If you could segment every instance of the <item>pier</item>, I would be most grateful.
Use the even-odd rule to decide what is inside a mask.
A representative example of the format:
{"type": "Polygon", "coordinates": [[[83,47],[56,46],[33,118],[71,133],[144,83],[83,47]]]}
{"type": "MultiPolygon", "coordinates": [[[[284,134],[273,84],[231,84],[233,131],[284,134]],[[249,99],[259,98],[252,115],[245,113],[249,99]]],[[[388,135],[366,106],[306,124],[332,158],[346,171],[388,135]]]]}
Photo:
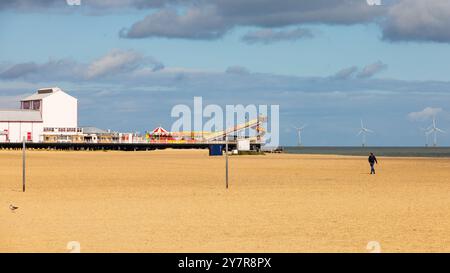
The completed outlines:
{"type": "MultiPolygon", "coordinates": [[[[127,143],[44,143],[46,142],[38,143],[29,142],[25,144],[27,149],[59,150],[78,150],[76,151],[84,150],[88,151],[93,150],[104,150],[127,151],[146,151],[164,149],[207,149],[212,145],[223,144],[225,148],[225,142],[203,143],[127,143]]],[[[22,149],[22,143],[0,143],[0,149],[22,149]]],[[[234,150],[237,146],[237,142],[229,142],[229,150],[234,150]]],[[[259,150],[262,144],[252,144],[252,150],[259,150]]]]}

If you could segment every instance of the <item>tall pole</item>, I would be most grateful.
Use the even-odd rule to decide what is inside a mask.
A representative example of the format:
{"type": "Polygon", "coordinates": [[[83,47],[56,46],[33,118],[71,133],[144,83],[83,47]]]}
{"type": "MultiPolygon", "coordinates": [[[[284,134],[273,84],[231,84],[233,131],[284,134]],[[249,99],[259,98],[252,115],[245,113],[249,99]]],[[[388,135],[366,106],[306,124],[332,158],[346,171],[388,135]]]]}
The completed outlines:
{"type": "Polygon", "coordinates": [[[25,192],[26,180],[26,150],[25,137],[23,137],[23,143],[22,147],[23,153],[23,170],[22,172],[23,192],[25,192]]]}
{"type": "Polygon", "coordinates": [[[301,129],[297,129],[298,131],[298,146],[302,146],[301,135],[301,129]]]}
{"type": "Polygon", "coordinates": [[[225,150],[226,166],[226,188],[227,190],[229,185],[228,182],[228,139],[226,134],[225,137],[225,150]]]}
{"type": "Polygon", "coordinates": [[[434,133],[434,147],[438,146],[437,145],[437,131],[435,128],[434,133]]]}

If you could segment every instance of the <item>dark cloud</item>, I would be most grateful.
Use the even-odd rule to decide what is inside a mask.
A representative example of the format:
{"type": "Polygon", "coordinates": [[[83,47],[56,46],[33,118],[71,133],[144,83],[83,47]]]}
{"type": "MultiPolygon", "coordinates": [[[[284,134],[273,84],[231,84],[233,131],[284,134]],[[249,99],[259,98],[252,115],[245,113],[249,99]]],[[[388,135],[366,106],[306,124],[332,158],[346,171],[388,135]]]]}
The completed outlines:
{"type": "Polygon", "coordinates": [[[355,66],[350,66],[352,67],[345,68],[339,71],[332,76],[333,79],[344,80],[351,78],[357,72],[358,68],[355,66]]]}
{"type": "Polygon", "coordinates": [[[27,11],[42,10],[52,8],[59,8],[63,7],[67,5],[65,1],[55,0],[17,0],[15,1],[0,1],[0,10],[7,9],[9,9],[27,11]]]}
{"type": "Polygon", "coordinates": [[[401,0],[389,10],[386,21],[382,24],[383,32],[383,39],[393,41],[423,41],[446,42],[450,42],[450,1],[436,0],[401,0]]]}
{"type": "Polygon", "coordinates": [[[235,0],[219,0],[214,2],[220,15],[224,17],[232,19],[240,25],[258,25],[270,27],[276,27],[306,23],[348,24],[351,24],[371,21],[379,15],[384,9],[374,8],[367,5],[365,1],[353,0],[341,1],[343,0],[317,0],[313,1],[307,0],[284,0],[280,1],[264,0],[249,0],[245,1],[235,0]]]}
{"type": "MultiPolygon", "coordinates": [[[[80,0],[80,6],[92,9],[100,9],[107,10],[129,8],[144,9],[165,7],[163,6],[178,4],[184,2],[181,0],[150,0],[152,1],[144,0],[80,0]]],[[[41,11],[45,9],[55,10],[60,9],[67,9],[71,8],[67,0],[5,0],[0,2],[0,10],[5,9],[25,11],[41,11]]]]}
{"type": "Polygon", "coordinates": [[[158,8],[163,7],[167,5],[172,5],[179,4],[183,2],[183,0],[126,0],[81,0],[83,5],[86,5],[91,7],[106,8],[122,8],[131,7],[139,9],[158,8]]]}
{"type": "Polygon", "coordinates": [[[124,29],[120,31],[120,36],[127,38],[163,37],[168,38],[206,39],[216,39],[224,35],[230,28],[222,18],[216,16],[215,13],[214,7],[206,7],[202,8],[192,8],[181,14],[175,9],[171,8],[163,9],[149,15],[142,20],[135,23],[128,29],[124,29]]]}
{"type": "Polygon", "coordinates": [[[66,59],[60,60],[53,60],[43,63],[25,63],[11,65],[0,69],[0,80],[11,83],[15,81],[21,81],[32,84],[38,83],[54,85],[59,82],[68,82],[76,85],[95,84],[114,86],[126,86],[131,89],[148,89],[152,87],[156,90],[177,90],[202,94],[202,92],[221,93],[237,92],[241,93],[252,92],[259,92],[266,97],[269,93],[274,96],[287,92],[304,92],[313,94],[338,92],[343,94],[371,92],[394,93],[403,94],[416,92],[420,93],[441,92],[447,93],[450,88],[450,83],[438,81],[417,82],[376,78],[371,78],[388,66],[380,61],[367,65],[358,72],[357,67],[350,67],[342,70],[330,77],[305,77],[263,73],[250,73],[245,67],[237,65],[228,67],[225,71],[221,72],[179,67],[166,67],[160,62],[134,51],[120,50],[113,50],[89,63],[81,63],[66,59]]]}
{"type": "Polygon", "coordinates": [[[41,82],[50,79],[57,80],[66,79],[79,80],[88,67],[69,59],[60,59],[58,60],[50,60],[44,63],[37,63],[31,62],[15,64],[10,66],[0,67],[0,79],[11,80],[20,79],[31,82],[41,82]]]}
{"type": "Polygon", "coordinates": [[[352,0],[345,1],[335,0],[318,0],[314,1],[304,0],[285,0],[281,1],[261,0],[219,0],[211,1],[184,1],[185,7],[182,12],[169,7],[162,8],[132,25],[129,29],[125,29],[120,32],[121,36],[129,38],[160,37],[194,39],[216,39],[221,37],[231,29],[238,26],[281,27],[309,23],[343,24],[345,25],[369,22],[375,19],[382,12],[383,8],[374,8],[367,5],[364,1],[352,0]]]}
{"type": "Polygon", "coordinates": [[[2,68],[0,66],[0,79],[11,80],[20,79],[31,82],[60,81],[78,82],[79,81],[91,81],[116,77],[120,75],[132,74],[141,71],[157,72],[164,69],[164,65],[160,62],[153,58],[144,56],[138,52],[131,50],[122,50],[114,49],[90,63],[79,63],[69,59],[49,60],[48,62],[39,64],[32,62],[22,63],[16,64],[2,68]]]}
{"type": "Polygon", "coordinates": [[[95,78],[129,72],[137,70],[139,68],[146,66],[152,70],[150,71],[157,71],[163,69],[164,65],[160,62],[151,57],[146,57],[138,52],[131,50],[120,50],[117,49],[113,50],[89,64],[85,73],[86,78],[95,78]]]}
{"type": "Polygon", "coordinates": [[[367,65],[360,70],[357,66],[353,66],[346,68],[344,68],[340,70],[333,75],[329,77],[330,79],[339,80],[348,80],[354,78],[354,76],[361,79],[367,78],[371,78],[372,77],[378,73],[386,69],[387,69],[388,66],[382,62],[381,61],[377,61],[377,62],[370,64],[367,65]]]}
{"type": "Polygon", "coordinates": [[[81,8],[74,8],[68,5],[65,0],[17,0],[15,1],[0,1],[0,10],[6,9],[24,11],[58,11],[63,10],[71,12],[86,11],[90,14],[118,13],[128,9],[146,9],[150,12],[146,17],[124,28],[119,32],[121,37],[128,38],[147,38],[156,37],[211,40],[220,38],[235,27],[244,26],[267,28],[278,28],[308,24],[350,25],[354,24],[375,23],[380,26],[384,40],[393,41],[417,41],[450,42],[450,2],[442,0],[385,0],[381,6],[369,6],[365,0],[281,0],[277,1],[269,0],[124,0],[81,0],[81,8]]]}
{"type": "Polygon", "coordinates": [[[225,72],[229,74],[233,74],[244,75],[250,74],[250,71],[246,68],[242,66],[231,66],[227,68],[225,72]]]}
{"type": "Polygon", "coordinates": [[[374,22],[380,25],[383,35],[383,39],[391,41],[421,41],[450,42],[450,2],[439,0],[409,0],[387,1],[387,5],[377,6],[369,6],[364,0],[351,0],[347,1],[333,0],[285,0],[281,1],[263,0],[225,0],[203,1],[184,1],[187,12],[183,13],[168,13],[166,6],[131,26],[129,30],[123,32],[123,36],[131,38],[156,37],[182,38],[189,39],[217,39],[235,27],[240,26],[254,26],[268,28],[282,27],[316,23],[321,24],[333,24],[348,25],[374,22]],[[174,21],[174,25],[166,24],[174,21]],[[193,2],[198,4],[192,6],[193,2]]]}
{"type": "Polygon", "coordinates": [[[158,61],[152,61],[153,66],[152,71],[155,72],[162,70],[165,68],[165,65],[162,63],[158,61]]]}
{"type": "Polygon", "coordinates": [[[387,69],[387,65],[383,63],[380,61],[379,61],[372,64],[370,64],[364,67],[361,72],[358,73],[357,77],[360,78],[368,78],[372,77],[376,74],[386,69],[387,69]]]}
{"type": "Polygon", "coordinates": [[[16,64],[8,68],[2,72],[0,74],[0,78],[5,79],[14,79],[32,73],[36,72],[38,70],[38,66],[36,63],[32,62],[27,62],[29,63],[24,63],[16,64]]]}
{"type": "Polygon", "coordinates": [[[245,42],[249,44],[261,43],[264,44],[269,44],[282,41],[293,41],[304,38],[312,38],[313,34],[311,30],[302,28],[297,28],[292,30],[281,30],[265,29],[253,31],[250,31],[243,36],[242,39],[245,42]]]}

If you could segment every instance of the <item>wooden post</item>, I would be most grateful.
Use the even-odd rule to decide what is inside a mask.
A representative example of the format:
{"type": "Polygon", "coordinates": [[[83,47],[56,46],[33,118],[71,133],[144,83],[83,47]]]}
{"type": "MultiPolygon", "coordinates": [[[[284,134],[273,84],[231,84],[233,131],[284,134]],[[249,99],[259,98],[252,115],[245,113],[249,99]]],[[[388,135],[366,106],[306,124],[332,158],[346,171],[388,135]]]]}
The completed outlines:
{"type": "Polygon", "coordinates": [[[225,138],[225,150],[226,166],[226,188],[227,190],[229,186],[228,181],[228,139],[226,135],[225,138]]]}
{"type": "Polygon", "coordinates": [[[26,146],[25,142],[26,140],[24,136],[23,139],[23,143],[22,147],[23,153],[23,170],[22,172],[23,192],[25,192],[26,180],[26,146]]]}

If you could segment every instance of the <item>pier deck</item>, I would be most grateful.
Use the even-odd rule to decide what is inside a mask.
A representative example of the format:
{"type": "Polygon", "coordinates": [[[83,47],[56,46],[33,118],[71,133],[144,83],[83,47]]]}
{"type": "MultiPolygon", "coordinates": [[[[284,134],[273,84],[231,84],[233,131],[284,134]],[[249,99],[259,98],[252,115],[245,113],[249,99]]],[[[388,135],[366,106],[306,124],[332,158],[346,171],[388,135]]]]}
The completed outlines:
{"type": "MultiPolygon", "coordinates": [[[[32,143],[30,142],[25,144],[27,148],[36,149],[70,150],[111,150],[134,151],[141,151],[161,149],[208,149],[210,145],[217,144],[226,144],[221,142],[207,143],[32,143]]],[[[0,149],[22,149],[22,143],[4,143],[0,143],[0,149]]],[[[237,144],[234,142],[229,142],[229,150],[236,149],[237,144]]],[[[251,144],[252,149],[259,149],[262,144],[251,144]]]]}

